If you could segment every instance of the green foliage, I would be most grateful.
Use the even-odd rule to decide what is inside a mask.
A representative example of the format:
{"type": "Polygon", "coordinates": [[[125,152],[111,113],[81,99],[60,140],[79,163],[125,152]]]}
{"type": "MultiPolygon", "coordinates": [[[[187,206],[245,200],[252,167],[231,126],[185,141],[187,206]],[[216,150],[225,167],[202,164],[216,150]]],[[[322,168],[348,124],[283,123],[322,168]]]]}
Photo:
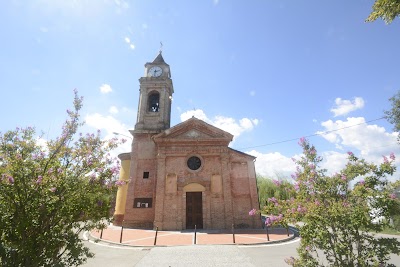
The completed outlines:
{"type": "Polygon", "coordinates": [[[398,91],[397,94],[390,98],[389,100],[391,103],[392,108],[389,110],[385,111],[385,117],[390,123],[394,125],[394,130],[396,131],[400,131],[400,91],[398,91]]]}
{"type": "Polygon", "coordinates": [[[288,192],[290,191],[285,190],[286,185],[290,186],[290,182],[289,182],[285,179],[274,180],[274,179],[268,177],[264,177],[260,175],[257,175],[257,183],[259,199],[260,207],[261,208],[265,205],[266,205],[268,198],[272,198],[273,197],[281,199],[290,199],[293,195],[294,197],[293,192],[288,192]]]}
{"type": "Polygon", "coordinates": [[[110,217],[110,206],[115,196],[116,189],[114,181],[119,169],[118,163],[110,157],[109,151],[117,146],[117,140],[101,141],[99,133],[75,136],[78,128],[82,125],[79,121],[79,111],[82,106],[82,98],[78,97],[75,90],[74,111],[67,111],[69,117],[63,125],[61,136],[53,140],[47,141],[45,145],[39,145],[33,128],[18,129],[0,135],[0,266],[77,266],[85,262],[87,257],[93,256],[83,244],[78,235],[83,231],[104,227],[110,217]]]}
{"type": "Polygon", "coordinates": [[[371,22],[376,20],[376,19],[380,18],[386,22],[388,24],[390,24],[395,18],[399,16],[400,12],[400,1],[398,0],[376,0],[372,8],[373,10],[369,16],[366,20],[367,22],[371,22]]]}
{"type": "Polygon", "coordinates": [[[299,142],[303,149],[303,155],[301,159],[296,161],[297,171],[293,176],[295,183],[290,187],[286,184],[284,189],[294,194],[296,198],[286,199],[270,198],[262,211],[267,214],[271,214],[265,223],[269,226],[279,224],[284,225],[301,222],[297,227],[299,227],[301,238],[301,242],[298,252],[298,258],[290,258],[285,261],[292,266],[325,266],[324,259],[328,262],[328,266],[377,266],[388,261],[390,253],[400,254],[400,242],[396,239],[375,237],[373,232],[380,232],[386,227],[391,227],[389,218],[398,212],[399,201],[393,193],[393,186],[385,180],[387,175],[392,175],[395,169],[393,165],[395,158],[392,153],[389,158],[384,157],[384,162],[378,166],[356,157],[350,152],[348,163],[342,171],[331,176],[326,176],[326,170],[319,168],[319,164],[322,160],[317,154],[314,146],[310,145],[308,141],[302,138],[299,142]]]}

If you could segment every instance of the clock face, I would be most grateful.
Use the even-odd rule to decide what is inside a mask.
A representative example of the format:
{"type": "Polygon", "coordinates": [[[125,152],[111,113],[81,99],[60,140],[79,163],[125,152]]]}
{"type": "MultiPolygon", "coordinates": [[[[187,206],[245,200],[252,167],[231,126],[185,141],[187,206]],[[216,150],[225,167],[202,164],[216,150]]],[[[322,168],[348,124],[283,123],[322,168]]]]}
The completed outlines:
{"type": "Polygon", "coordinates": [[[161,67],[157,66],[154,66],[150,68],[148,72],[149,76],[152,77],[157,77],[161,76],[161,75],[163,71],[161,67]]]}
{"type": "Polygon", "coordinates": [[[189,169],[194,170],[198,170],[201,166],[201,162],[200,158],[196,157],[197,156],[194,156],[190,157],[187,161],[187,167],[188,165],[189,169]]]}

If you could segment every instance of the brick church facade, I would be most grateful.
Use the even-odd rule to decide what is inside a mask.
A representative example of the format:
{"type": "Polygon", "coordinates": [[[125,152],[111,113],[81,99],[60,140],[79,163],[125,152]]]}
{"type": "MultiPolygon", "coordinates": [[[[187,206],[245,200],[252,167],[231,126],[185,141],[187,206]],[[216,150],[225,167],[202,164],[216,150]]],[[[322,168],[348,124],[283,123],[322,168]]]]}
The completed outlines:
{"type": "Polygon", "coordinates": [[[171,104],[174,91],[169,64],[164,61],[161,51],[153,61],[145,64],[145,77],[140,77],[140,91],[137,121],[134,130],[130,131],[133,136],[131,152],[120,154],[121,164],[120,179],[126,183],[118,189],[114,220],[114,224],[137,228],[153,228],[157,227],[161,230],[174,230],[193,229],[196,225],[197,229],[230,229],[233,223],[236,228],[261,228],[261,222],[257,216],[249,216],[248,212],[253,208],[259,208],[254,162],[255,157],[228,147],[233,138],[231,134],[194,117],[170,128],[171,104]]]}

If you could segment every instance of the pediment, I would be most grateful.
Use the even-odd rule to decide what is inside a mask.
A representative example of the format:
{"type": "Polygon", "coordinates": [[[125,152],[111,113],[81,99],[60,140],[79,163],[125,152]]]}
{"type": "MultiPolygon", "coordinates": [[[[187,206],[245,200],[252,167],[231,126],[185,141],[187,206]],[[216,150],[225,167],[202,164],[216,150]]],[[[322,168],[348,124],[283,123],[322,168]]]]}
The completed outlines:
{"type": "Polygon", "coordinates": [[[185,141],[210,141],[215,140],[224,141],[228,143],[233,140],[233,135],[194,117],[173,127],[162,132],[154,137],[154,140],[160,142],[161,140],[178,141],[180,140],[185,141]]]}

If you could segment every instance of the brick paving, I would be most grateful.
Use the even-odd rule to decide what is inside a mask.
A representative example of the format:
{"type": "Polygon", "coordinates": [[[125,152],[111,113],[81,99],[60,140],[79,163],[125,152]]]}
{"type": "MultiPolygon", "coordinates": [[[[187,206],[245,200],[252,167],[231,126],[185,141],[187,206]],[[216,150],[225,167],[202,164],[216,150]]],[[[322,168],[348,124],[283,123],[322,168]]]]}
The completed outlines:
{"type": "MultiPolygon", "coordinates": [[[[235,230],[235,244],[244,244],[248,245],[261,244],[265,244],[285,241],[294,238],[294,233],[289,230],[289,237],[285,228],[273,228],[269,230],[269,235],[270,241],[267,240],[267,235],[265,229],[241,229],[235,230]]],[[[191,245],[195,244],[195,235],[194,230],[185,230],[183,231],[158,231],[157,236],[156,246],[168,246],[191,245]]],[[[154,246],[156,231],[154,230],[148,230],[124,228],[123,231],[122,240],[121,244],[132,246],[154,246]]],[[[234,244],[232,232],[227,230],[198,230],[196,234],[196,244],[202,245],[215,244],[234,244]]],[[[103,230],[101,241],[116,243],[120,243],[121,231],[121,227],[111,225],[106,229],[103,230]]],[[[91,237],[95,239],[100,239],[101,232],[96,230],[91,232],[91,237]]]]}

